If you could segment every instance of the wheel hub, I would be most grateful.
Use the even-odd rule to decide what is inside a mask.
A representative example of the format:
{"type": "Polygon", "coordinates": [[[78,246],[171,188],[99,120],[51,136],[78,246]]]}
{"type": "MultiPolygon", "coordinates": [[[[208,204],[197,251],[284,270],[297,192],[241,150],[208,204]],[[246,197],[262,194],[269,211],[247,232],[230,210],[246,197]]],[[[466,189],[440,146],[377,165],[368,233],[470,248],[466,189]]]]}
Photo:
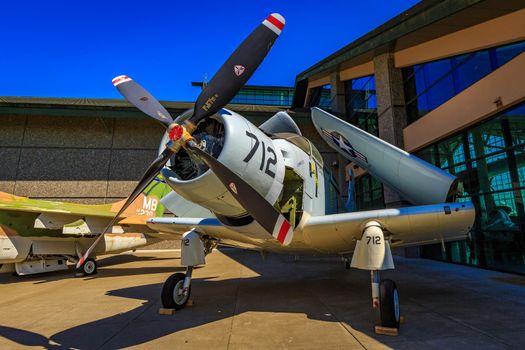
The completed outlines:
{"type": "Polygon", "coordinates": [[[185,300],[187,297],[187,291],[185,291],[184,286],[184,280],[180,280],[176,285],[173,291],[173,300],[174,300],[176,304],[181,305],[185,302],[185,300]]]}
{"type": "Polygon", "coordinates": [[[94,272],[95,266],[94,262],[90,261],[86,261],[84,265],[84,271],[88,274],[90,274],[94,272]]]}

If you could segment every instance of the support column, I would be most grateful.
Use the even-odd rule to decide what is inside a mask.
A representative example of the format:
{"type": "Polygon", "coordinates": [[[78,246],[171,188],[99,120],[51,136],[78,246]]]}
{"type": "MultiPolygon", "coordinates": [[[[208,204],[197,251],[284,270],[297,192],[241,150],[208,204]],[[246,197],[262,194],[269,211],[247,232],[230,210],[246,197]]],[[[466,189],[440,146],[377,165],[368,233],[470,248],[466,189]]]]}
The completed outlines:
{"type": "MultiPolygon", "coordinates": [[[[340,80],[338,71],[336,71],[331,73],[330,78],[331,109],[333,114],[346,120],[346,111],[345,94],[344,83],[340,80]]],[[[344,205],[347,199],[347,185],[345,181],[345,167],[348,162],[344,157],[338,154],[338,174],[334,177],[338,180],[339,190],[338,200],[342,208],[345,212],[344,205]]]]}
{"type": "MultiPolygon", "coordinates": [[[[376,87],[379,137],[385,141],[394,145],[400,148],[404,148],[403,131],[407,124],[407,117],[401,69],[395,67],[394,55],[391,53],[385,53],[374,57],[374,67],[376,87]]],[[[396,192],[385,186],[384,187],[384,199],[386,207],[399,207],[402,203],[402,199],[396,192]]]]}
{"type": "Polygon", "coordinates": [[[331,89],[331,107],[332,111],[341,116],[345,116],[346,109],[345,100],[345,96],[344,83],[340,80],[339,76],[339,72],[335,72],[331,73],[330,79],[331,89]]]}

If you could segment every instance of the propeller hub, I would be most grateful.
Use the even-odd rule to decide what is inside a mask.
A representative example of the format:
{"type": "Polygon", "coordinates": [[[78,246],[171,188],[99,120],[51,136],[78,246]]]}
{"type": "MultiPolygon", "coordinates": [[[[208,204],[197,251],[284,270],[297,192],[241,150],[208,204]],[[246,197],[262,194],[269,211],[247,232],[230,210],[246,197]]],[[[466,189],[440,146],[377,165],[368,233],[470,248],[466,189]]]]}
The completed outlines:
{"type": "Polygon", "coordinates": [[[182,137],[184,133],[184,127],[178,124],[174,124],[171,128],[168,134],[169,139],[173,141],[178,141],[182,137]]]}

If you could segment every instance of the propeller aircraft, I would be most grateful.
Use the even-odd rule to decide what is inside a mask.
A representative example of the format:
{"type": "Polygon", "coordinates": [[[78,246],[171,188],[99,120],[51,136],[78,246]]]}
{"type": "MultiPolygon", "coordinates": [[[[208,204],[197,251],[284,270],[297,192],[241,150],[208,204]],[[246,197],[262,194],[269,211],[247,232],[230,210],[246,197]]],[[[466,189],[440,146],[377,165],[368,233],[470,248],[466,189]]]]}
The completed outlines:
{"type": "MultiPolygon", "coordinates": [[[[286,112],[280,112],[257,127],[238,114],[223,108],[246,82],[262,61],[283,29],[285,21],[281,15],[274,13],[264,20],[240,45],[226,61],[197,98],[194,108],[173,119],[163,106],[140,85],[127,76],[117,76],[112,82],[128,101],[166,127],[157,158],[153,161],[124,205],[106,228],[111,227],[128,205],[160,173],[173,191],[161,201],[177,217],[149,218],[147,224],[151,229],[181,239],[181,262],[187,273],[175,273],[165,281],[161,295],[162,304],[165,308],[182,309],[186,304],[191,292],[192,271],[195,266],[205,264],[205,256],[218,245],[287,254],[337,255],[347,259],[352,255],[351,266],[371,272],[372,307],[379,309],[382,326],[399,327],[400,312],[397,286],[391,279],[380,280],[380,270],[395,268],[390,248],[464,239],[474,220],[474,208],[471,202],[454,202],[457,185],[455,177],[359,129],[321,109],[312,108],[312,121],[324,140],[342,155],[367,171],[413,204],[409,207],[336,214],[327,214],[325,203],[331,185],[324,174],[323,159],[312,143],[304,137],[292,118],[286,112]],[[211,214],[198,217],[188,216],[189,208],[198,208],[211,214]]],[[[76,267],[81,268],[105,235],[100,235],[79,260],[76,267]]]]}
{"type": "MultiPolygon", "coordinates": [[[[67,269],[67,261],[76,263],[83,253],[92,243],[101,231],[123,205],[124,201],[107,204],[91,205],[30,199],[6,193],[0,191],[0,264],[5,266],[4,270],[14,270],[19,276],[63,270],[67,269]]],[[[171,191],[160,176],[153,180],[140,196],[124,210],[116,225],[112,227],[111,232],[105,235],[103,244],[98,246],[92,257],[83,265],[79,274],[85,276],[97,273],[97,263],[93,257],[100,254],[117,253],[142,247],[161,241],[163,237],[151,236],[145,222],[148,218],[162,216],[165,210],[159,200],[171,191]]]]}

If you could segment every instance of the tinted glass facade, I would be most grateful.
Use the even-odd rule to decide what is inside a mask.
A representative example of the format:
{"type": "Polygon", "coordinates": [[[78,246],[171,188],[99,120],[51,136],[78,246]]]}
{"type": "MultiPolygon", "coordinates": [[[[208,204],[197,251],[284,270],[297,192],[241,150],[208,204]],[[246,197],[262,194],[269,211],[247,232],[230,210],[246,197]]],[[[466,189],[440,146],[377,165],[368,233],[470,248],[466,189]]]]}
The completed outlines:
{"type": "MultiPolygon", "coordinates": [[[[377,136],[378,132],[377,107],[376,96],[375,77],[373,75],[363,77],[350,80],[344,82],[345,99],[346,109],[346,118],[352,124],[368,132],[377,136]]],[[[356,205],[356,210],[369,210],[384,207],[383,200],[383,187],[381,183],[367,174],[356,179],[354,188],[356,205]]]]}
{"type": "Polygon", "coordinates": [[[459,200],[464,201],[472,200],[476,206],[477,214],[475,225],[466,241],[447,243],[444,254],[440,245],[424,246],[422,250],[424,257],[432,258],[525,274],[525,214],[524,207],[525,187],[525,103],[522,103],[482,123],[428,147],[416,153],[419,157],[456,175],[462,183],[463,187],[459,200]]]}
{"type": "Polygon", "coordinates": [[[345,92],[346,116],[348,121],[362,129],[377,136],[378,135],[377,116],[377,107],[376,96],[375,79],[374,75],[364,77],[345,81],[345,92]]]}
{"type": "Polygon", "coordinates": [[[329,84],[322,86],[310,89],[310,96],[308,102],[308,107],[319,107],[325,109],[331,109],[331,86],[332,85],[329,84]]]}
{"type": "Polygon", "coordinates": [[[290,87],[269,87],[265,88],[261,87],[252,87],[246,86],[240,90],[238,94],[229,102],[233,104],[248,104],[263,105],[286,106],[291,106],[293,98],[294,89],[290,87]]]}
{"type": "Polygon", "coordinates": [[[331,172],[325,167],[323,169],[324,176],[325,192],[325,215],[335,214],[340,212],[338,197],[339,192],[337,184],[331,172]]]}
{"type": "Polygon", "coordinates": [[[461,55],[426,63],[403,69],[403,76],[408,118],[409,123],[413,122],[442,104],[512,59],[519,54],[525,51],[525,41],[461,55]]]}
{"type": "Polygon", "coordinates": [[[365,174],[357,179],[355,185],[356,211],[372,210],[377,209],[384,208],[383,189],[382,183],[368,174],[365,174]]]}

